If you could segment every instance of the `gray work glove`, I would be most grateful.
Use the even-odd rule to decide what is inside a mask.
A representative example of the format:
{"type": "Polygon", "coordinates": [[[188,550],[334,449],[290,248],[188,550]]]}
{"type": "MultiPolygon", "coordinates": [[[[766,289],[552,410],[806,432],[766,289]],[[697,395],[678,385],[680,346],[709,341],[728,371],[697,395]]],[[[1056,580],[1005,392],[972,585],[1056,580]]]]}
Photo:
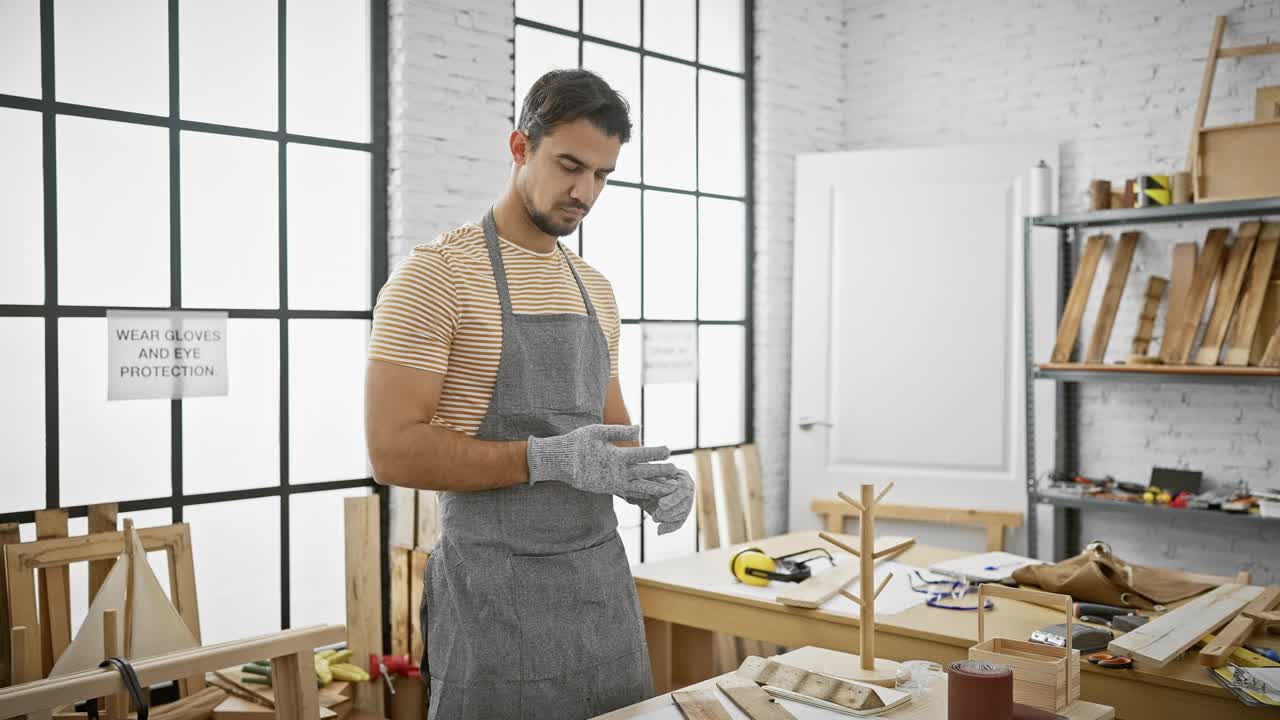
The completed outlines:
{"type": "Polygon", "coordinates": [[[617,447],[612,442],[639,442],[640,426],[602,425],[586,425],[563,435],[544,438],[529,437],[527,455],[530,484],[546,481],[560,481],[587,492],[616,495],[625,499],[656,499],[673,492],[674,486],[659,479],[673,475],[678,471],[673,464],[653,462],[667,459],[671,453],[666,446],[634,447],[617,447]]]}
{"type": "Polygon", "coordinates": [[[674,488],[671,492],[659,498],[628,500],[631,504],[638,506],[654,521],[658,523],[658,535],[664,535],[679,529],[684,523],[691,512],[694,502],[694,484],[688,472],[682,469],[676,471],[675,475],[661,479],[674,488]]]}

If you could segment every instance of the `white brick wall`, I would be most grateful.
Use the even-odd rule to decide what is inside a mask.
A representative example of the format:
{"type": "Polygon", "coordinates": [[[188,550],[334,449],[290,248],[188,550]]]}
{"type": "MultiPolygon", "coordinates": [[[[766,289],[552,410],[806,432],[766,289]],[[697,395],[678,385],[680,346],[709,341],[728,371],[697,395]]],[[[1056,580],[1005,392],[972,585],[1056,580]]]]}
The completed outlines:
{"type": "Polygon", "coordinates": [[[755,7],[755,259],[755,432],[761,450],[767,522],[770,532],[783,532],[787,523],[788,428],[789,418],[792,235],[794,224],[794,165],[796,153],[840,150],[844,142],[845,54],[844,2],[837,0],[792,3],[785,0],[757,0],[755,7]]]}
{"type": "Polygon", "coordinates": [[[505,142],[512,125],[513,83],[513,3],[509,0],[390,0],[390,30],[389,255],[392,268],[414,245],[431,241],[439,232],[478,219],[501,190],[510,166],[505,142]]]}
{"type": "MultiPolygon", "coordinates": [[[[1182,167],[1214,15],[1227,14],[1226,46],[1280,41],[1280,1],[1152,0],[1049,2],[849,1],[845,141],[849,149],[968,142],[1047,133],[1063,139],[1061,204],[1064,211],[1084,208],[1089,178],[1119,178],[1182,167]]],[[[1161,386],[1085,385],[1081,415],[1082,471],[1145,483],[1152,464],[1198,468],[1214,486],[1238,480],[1280,486],[1280,390],[1169,384],[1161,386]]],[[[1247,563],[1265,583],[1280,580],[1280,561],[1275,550],[1280,531],[1245,530],[1212,535],[1175,527],[1175,522],[1141,523],[1116,513],[1095,513],[1082,518],[1082,539],[1105,538],[1129,559],[1224,573],[1247,563]]],[[[1146,276],[1168,275],[1172,242],[1203,239],[1206,225],[1150,226],[1135,257],[1107,360],[1122,359],[1133,334],[1146,276]]],[[[1220,62],[1209,114],[1209,124],[1251,119],[1255,86],[1280,83],[1280,63],[1272,57],[1234,59],[1220,62]]],[[[1081,335],[1088,338],[1110,261],[1100,266],[1081,335]]]]}

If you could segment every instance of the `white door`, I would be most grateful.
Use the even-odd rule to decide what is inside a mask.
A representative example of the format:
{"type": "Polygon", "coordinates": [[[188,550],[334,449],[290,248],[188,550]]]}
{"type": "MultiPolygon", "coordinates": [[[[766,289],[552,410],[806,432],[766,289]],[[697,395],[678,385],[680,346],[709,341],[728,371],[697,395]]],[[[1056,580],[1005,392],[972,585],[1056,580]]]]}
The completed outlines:
{"type": "MultiPolygon", "coordinates": [[[[1023,292],[1022,226],[1030,167],[1043,158],[1057,173],[1058,151],[1055,141],[1022,144],[815,154],[798,157],[794,271],[790,456],[790,528],[796,530],[820,527],[809,505],[814,498],[835,498],[838,489],[854,495],[858,483],[897,483],[885,503],[1025,511],[1023,292]]],[[[1055,251],[1051,230],[1037,230],[1032,256],[1038,360],[1047,357],[1056,323],[1055,251]]],[[[1037,424],[1042,438],[1052,438],[1052,387],[1043,382],[1037,392],[1037,424]]],[[[1042,472],[1052,459],[1052,442],[1039,442],[1036,465],[1042,472]]]]}

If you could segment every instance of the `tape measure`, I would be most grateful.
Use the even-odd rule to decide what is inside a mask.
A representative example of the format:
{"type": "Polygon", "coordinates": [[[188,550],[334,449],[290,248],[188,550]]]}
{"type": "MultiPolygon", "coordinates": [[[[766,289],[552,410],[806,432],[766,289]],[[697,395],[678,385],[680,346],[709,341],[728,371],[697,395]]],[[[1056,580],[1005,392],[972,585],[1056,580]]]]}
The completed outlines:
{"type": "Polygon", "coordinates": [[[800,582],[810,577],[813,573],[807,564],[824,556],[834,566],[834,561],[829,552],[822,548],[814,548],[772,558],[759,547],[748,547],[734,554],[730,561],[731,574],[737,579],[745,584],[755,586],[766,586],[773,580],[788,582],[800,582]],[[812,553],[821,553],[808,558],[799,559],[797,557],[812,553]]]}

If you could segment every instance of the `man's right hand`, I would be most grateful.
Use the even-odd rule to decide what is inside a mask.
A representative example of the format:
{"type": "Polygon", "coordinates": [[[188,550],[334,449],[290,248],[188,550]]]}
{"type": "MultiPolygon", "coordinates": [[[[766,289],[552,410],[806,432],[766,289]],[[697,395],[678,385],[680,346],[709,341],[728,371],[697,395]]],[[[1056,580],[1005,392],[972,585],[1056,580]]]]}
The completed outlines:
{"type": "Polygon", "coordinates": [[[660,462],[671,456],[666,446],[632,447],[617,447],[614,442],[639,442],[640,426],[586,425],[563,435],[544,438],[529,437],[527,455],[530,484],[547,481],[560,481],[587,492],[610,494],[630,500],[657,499],[674,491],[676,487],[662,479],[677,474],[675,465],[660,462]]]}

